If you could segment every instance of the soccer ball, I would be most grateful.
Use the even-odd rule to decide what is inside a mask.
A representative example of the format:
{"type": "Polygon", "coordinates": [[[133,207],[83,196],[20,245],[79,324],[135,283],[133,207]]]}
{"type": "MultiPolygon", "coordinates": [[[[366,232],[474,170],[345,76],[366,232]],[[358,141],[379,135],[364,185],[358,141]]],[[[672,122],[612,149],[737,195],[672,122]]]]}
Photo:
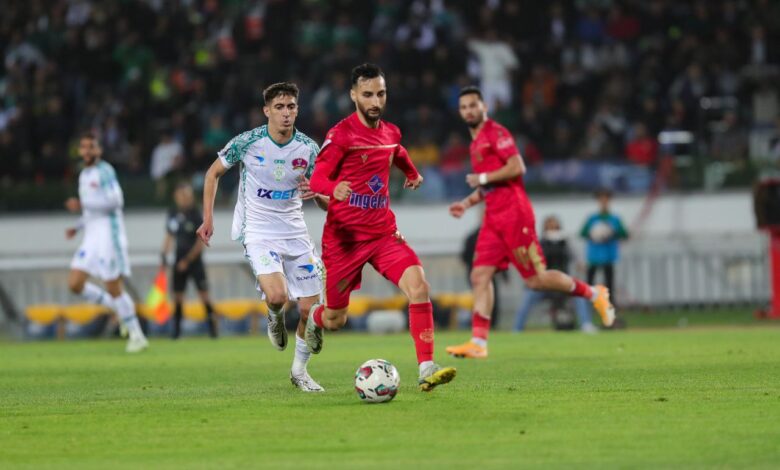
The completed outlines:
{"type": "Polygon", "coordinates": [[[362,364],[357,370],[355,374],[355,390],[362,402],[375,403],[389,402],[396,396],[400,381],[400,377],[396,368],[388,361],[381,359],[372,359],[362,364]]]}

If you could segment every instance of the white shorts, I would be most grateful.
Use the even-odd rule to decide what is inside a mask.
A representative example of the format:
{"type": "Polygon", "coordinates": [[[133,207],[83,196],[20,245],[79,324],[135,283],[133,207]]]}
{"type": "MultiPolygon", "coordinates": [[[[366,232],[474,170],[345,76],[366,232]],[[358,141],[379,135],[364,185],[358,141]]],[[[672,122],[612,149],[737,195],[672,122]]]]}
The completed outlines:
{"type": "MultiPolygon", "coordinates": [[[[308,237],[303,238],[253,241],[244,244],[245,256],[248,260],[255,276],[276,273],[283,273],[287,281],[288,296],[291,300],[318,295],[322,292],[322,263],[313,244],[308,237]]],[[[261,290],[258,282],[256,289],[261,290]]]]}
{"type": "Polygon", "coordinates": [[[116,280],[122,276],[130,277],[131,273],[127,245],[119,241],[115,242],[110,238],[85,237],[80,246],[74,255],[70,265],[71,269],[85,272],[94,277],[106,281],[116,280]]]}

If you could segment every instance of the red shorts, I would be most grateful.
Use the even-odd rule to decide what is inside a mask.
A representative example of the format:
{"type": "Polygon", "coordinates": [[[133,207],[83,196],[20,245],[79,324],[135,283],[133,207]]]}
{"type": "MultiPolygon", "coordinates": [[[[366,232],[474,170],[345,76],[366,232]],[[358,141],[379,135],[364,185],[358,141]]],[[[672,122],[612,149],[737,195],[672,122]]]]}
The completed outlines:
{"type": "Polygon", "coordinates": [[[507,269],[510,262],[515,265],[520,274],[524,278],[532,277],[546,270],[546,262],[533,225],[525,226],[520,224],[509,227],[499,227],[485,223],[480,230],[476,245],[473,266],[493,266],[501,271],[507,269]]]}
{"type": "Polygon", "coordinates": [[[373,240],[348,242],[323,240],[323,248],[322,259],[325,269],[324,281],[325,289],[325,305],[331,309],[340,309],[348,306],[351,291],[360,289],[363,266],[369,262],[382,276],[397,285],[405,270],[410,266],[421,265],[418,257],[405,241],[398,240],[392,233],[383,237],[373,240]]]}

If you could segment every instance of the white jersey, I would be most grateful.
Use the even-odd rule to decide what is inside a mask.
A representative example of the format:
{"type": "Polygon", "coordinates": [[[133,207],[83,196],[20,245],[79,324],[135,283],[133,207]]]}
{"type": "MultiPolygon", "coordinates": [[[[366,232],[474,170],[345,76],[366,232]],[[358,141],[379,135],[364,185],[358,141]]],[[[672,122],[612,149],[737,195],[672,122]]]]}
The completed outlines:
{"type": "Polygon", "coordinates": [[[315,142],[304,134],[296,130],[291,140],[283,145],[278,145],[268,133],[267,126],[263,125],[234,137],[218,154],[220,160],[227,169],[239,163],[241,171],[238,198],[235,209],[231,235],[233,240],[238,240],[245,244],[256,241],[274,239],[308,238],[308,232],[303,217],[302,202],[297,186],[302,175],[310,178],[319,149],[315,142]]]}
{"type": "Polygon", "coordinates": [[[82,243],[71,266],[106,280],[116,279],[121,275],[129,276],[130,268],[127,253],[127,243],[122,210],[124,203],[123,194],[114,170],[110,164],[102,160],[81,170],[79,177],[79,198],[82,209],[82,221],[84,232],[82,243]]]}

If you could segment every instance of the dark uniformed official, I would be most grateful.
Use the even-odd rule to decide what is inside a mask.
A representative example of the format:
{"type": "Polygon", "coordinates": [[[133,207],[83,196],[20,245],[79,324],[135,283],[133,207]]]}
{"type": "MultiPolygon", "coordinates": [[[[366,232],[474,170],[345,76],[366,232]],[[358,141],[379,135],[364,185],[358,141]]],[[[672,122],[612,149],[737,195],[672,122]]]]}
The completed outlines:
{"type": "Polygon", "coordinates": [[[167,265],[167,255],[174,243],[176,256],[172,271],[173,287],[175,305],[174,320],[172,338],[177,339],[180,335],[180,326],[182,315],[182,305],[188,279],[192,278],[195,283],[199,296],[205,307],[207,315],[210,336],[214,339],[217,335],[216,326],[212,306],[209,299],[207,277],[201,254],[205,245],[197,238],[196,231],[202,222],[201,210],[196,206],[192,186],[187,183],[180,183],[176,188],[174,194],[175,207],[170,210],[167,218],[166,233],[161,256],[163,266],[167,265]]]}

